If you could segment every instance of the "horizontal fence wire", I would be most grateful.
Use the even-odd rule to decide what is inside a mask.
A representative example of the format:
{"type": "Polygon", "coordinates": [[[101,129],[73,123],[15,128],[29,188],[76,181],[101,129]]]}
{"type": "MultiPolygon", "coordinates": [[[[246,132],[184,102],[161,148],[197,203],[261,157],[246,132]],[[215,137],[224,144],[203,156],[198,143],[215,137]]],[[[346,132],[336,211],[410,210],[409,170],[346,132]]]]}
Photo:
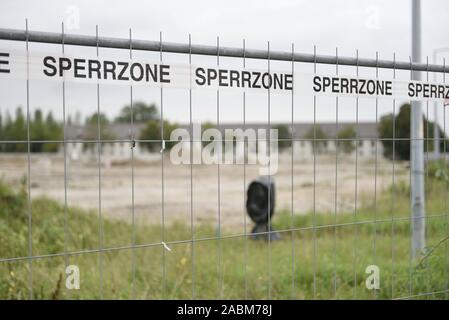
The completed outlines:
{"type": "MultiPolygon", "coordinates": [[[[127,249],[131,250],[139,248],[144,248],[158,246],[174,245],[186,243],[210,241],[216,241],[222,239],[228,239],[250,237],[253,235],[242,233],[236,234],[228,234],[212,237],[198,237],[193,240],[189,239],[176,240],[163,242],[155,242],[142,244],[138,244],[126,246],[121,246],[99,249],[91,249],[76,251],[72,251],[50,254],[28,256],[7,258],[1,258],[0,263],[5,262],[14,262],[31,259],[44,259],[54,257],[81,255],[85,253],[92,253],[116,251],[127,249]]],[[[309,226],[310,227],[299,227],[284,229],[276,229],[276,233],[286,233],[306,231],[314,230],[331,229],[345,227],[349,227],[357,225],[372,225],[375,223],[382,223],[401,222],[419,219],[428,219],[445,217],[447,214],[438,214],[434,215],[427,215],[424,217],[413,217],[411,218],[407,217],[388,219],[367,220],[354,222],[309,226]]],[[[268,235],[272,231],[261,231],[256,233],[256,235],[268,235]]]]}
{"type": "MultiPolygon", "coordinates": [[[[82,144],[84,143],[89,144],[102,143],[100,144],[129,143],[131,144],[136,143],[157,143],[159,144],[164,141],[167,142],[180,142],[180,140],[170,139],[106,139],[96,140],[88,139],[84,140],[80,139],[54,140],[32,140],[0,140],[0,144],[21,144],[34,143],[38,144],[53,143],[71,143],[82,144]]],[[[296,141],[312,142],[317,141],[317,142],[336,141],[403,141],[410,141],[414,140],[419,141],[433,141],[434,138],[381,138],[372,137],[358,138],[329,138],[277,138],[279,139],[269,138],[243,139],[247,142],[270,141],[274,142],[277,141],[281,142],[296,141]]],[[[205,139],[186,139],[181,142],[211,142],[211,140],[205,139]]],[[[216,142],[235,142],[235,139],[217,139],[216,142]]]]}

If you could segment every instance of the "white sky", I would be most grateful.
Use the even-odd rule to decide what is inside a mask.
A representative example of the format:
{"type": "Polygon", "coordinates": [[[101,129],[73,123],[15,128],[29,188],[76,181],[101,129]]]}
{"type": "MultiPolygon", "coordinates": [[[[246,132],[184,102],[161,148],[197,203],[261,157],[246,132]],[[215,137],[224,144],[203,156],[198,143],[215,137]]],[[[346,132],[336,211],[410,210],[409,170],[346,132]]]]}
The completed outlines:
{"type": "MultiPolygon", "coordinates": [[[[68,33],[95,35],[95,24],[99,25],[100,35],[127,38],[130,27],[135,39],[158,40],[160,30],[165,41],[186,42],[191,32],[193,43],[215,45],[218,34],[222,46],[241,46],[243,37],[247,42],[247,48],[265,49],[269,39],[272,50],[290,50],[293,41],[297,50],[311,53],[315,44],[319,54],[335,54],[336,46],[341,56],[354,56],[357,48],[361,57],[374,57],[377,50],[381,59],[391,59],[394,51],[398,60],[408,61],[411,45],[411,0],[384,1],[340,0],[319,0],[311,1],[276,0],[178,1],[169,0],[159,1],[48,1],[2,0],[0,7],[0,28],[24,29],[25,18],[28,18],[30,30],[59,32],[63,20],[68,33]]],[[[431,60],[433,48],[449,47],[448,25],[449,2],[444,0],[422,0],[422,30],[423,60],[428,55],[431,60]]],[[[60,85],[36,82],[30,82],[30,107],[51,110],[59,118],[62,114],[60,85]]],[[[85,116],[96,110],[96,86],[68,84],[67,89],[67,113],[73,115],[77,109],[85,116]]],[[[164,116],[172,121],[187,122],[189,118],[189,108],[187,91],[178,91],[164,93],[164,116]]],[[[129,86],[105,86],[101,91],[101,108],[111,117],[115,116],[120,108],[130,101],[129,86]]],[[[25,88],[22,80],[6,83],[0,81],[0,106],[3,112],[14,109],[18,104],[25,105],[25,88]]],[[[193,120],[216,120],[216,97],[210,93],[196,93],[193,99],[193,120]]],[[[220,121],[239,121],[242,117],[242,94],[223,94],[220,104],[220,121]]],[[[247,108],[247,121],[262,121],[267,118],[267,108],[266,95],[248,95],[247,108]]],[[[272,121],[286,121],[291,118],[291,99],[287,97],[272,97],[272,121]]],[[[294,118],[298,121],[311,121],[313,117],[311,99],[299,96],[294,103],[294,118]]],[[[317,107],[318,120],[335,121],[335,98],[320,98],[317,107]]],[[[344,98],[340,103],[339,120],[354,121],[355,107],[354,98],[344,98]]],[[[137,88],[134,93],[134,100],[160,103],[159,90],[137,88]]],[[[361,101],[360,120],[375,120],[374,100],[361,101]]],[[[31,44],[30,50],[53,50],[60,53],[60,47],[31,44]]],[[[129,54],[126,50],[117,51],[104,49],[101,54],[125,57],[129,54]]],[[[93,48],[68,48],[66,53],[94,53],[93,48]]],[[[187,62],[187,57],[166,54],[163,58],[167,61],[178,61],[187,62]]],[[[391,112],[391,101],[383,101],[379,106],[379,113],[391,112]]],[[[23,48],[23,44],[0,41],[0,48],[23,48]]],[[[194,57],[194,62],[214,63],[215,57],[194,57]]],[[[379,77],[392,78],[391,70],[379,70],[379,77]]],[[[232,65],[241,64],[240,59],[229,59],[221,63],[232,65]]],[[[288,69],[290,64],[273,63],[273,68],[288,69]]],[[[335,68],[319,66],[318,72],[334,72],[335,68]]],[[[249,66],[264,67],[267,62],[251,61],[249,66]]],[[[340,73],[355,73],[355,68],[341,67],[340,73]]],[[[146,54],[153,59],[158,59],[157,53],[136,53],[136,55],[146,54]]],[[[375,70],[360,70],[368,76],[374,77],[375,70]]],[[[408,78],[409,72],[398,72],[397,77],[408,78]]],[[[306,73],[312,70],[310,65],[301,64],[306,73]]]]}

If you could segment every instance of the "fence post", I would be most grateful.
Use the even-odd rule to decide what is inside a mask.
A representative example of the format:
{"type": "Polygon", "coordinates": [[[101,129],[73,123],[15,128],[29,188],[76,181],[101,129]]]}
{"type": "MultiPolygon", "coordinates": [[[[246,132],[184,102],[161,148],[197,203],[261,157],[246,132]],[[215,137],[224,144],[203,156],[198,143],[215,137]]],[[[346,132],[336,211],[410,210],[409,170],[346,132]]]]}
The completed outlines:
{"type": "MultiPolygon", "coordinates": [[[[424,176],[424,159],[423,155],[424,151],[423,130],[423,118],[421,105],[421,101],[413,101],[411,104],[411,178],[411,201],[412,241],[411,249],[412,251],[412,257],[416,259],[425,246],[425,219],[424,176]]],[[[412,0],[412,62],[421,62],[421,7],[420,0],[412,0]]],[[[421,76],[419,71],[412,71],[412,80],[420,80],[421,76]]]]}

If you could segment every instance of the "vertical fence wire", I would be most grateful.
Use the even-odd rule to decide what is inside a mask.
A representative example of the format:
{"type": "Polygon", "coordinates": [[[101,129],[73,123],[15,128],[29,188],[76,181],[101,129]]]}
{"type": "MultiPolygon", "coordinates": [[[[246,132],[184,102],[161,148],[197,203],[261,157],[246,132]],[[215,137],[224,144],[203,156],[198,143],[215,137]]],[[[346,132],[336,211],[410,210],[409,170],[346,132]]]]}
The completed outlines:
{"type": "MultiPolygon", "coordinates": [[[[223,286],[222,263],[222,248],[221,211],[221,173],[220,162],[222,159],[222,154],[219,154],[220,158],[217,162],[217,224],[218,222],[217,237],[218,241],[217,242],[217,267],[218,293],[218,297],[222,298],[223,292],[223,286]]],[[[218,85],[216,93],[216,98],[217,128],[220,128],[220,91],[218,85]]],[[[219,52],[220,44],[220,39],[218,35],[216,40],[217,52],[217,69],[220,65],[220,56],[219,52]]],[[[220,142],[223,148],[223,140],[220,142]]]]}
{"type": "Polygon", "coordinates": [[[27,178],[27,195],[28,227],[28,261],[29,275],[28,279],[29,293],[29,299],[32,300],[33,298],[33,260],[32,262],[33,253],[32,223],[31,180],[31,149],[30,126],[30,91],[29,52],[29,44],[28,19],[25,20],[26,36],[26,43],[25,41],[26,49],[26,94],[27,124],[27,178]]]}
{"type": "MultiPolygon", "coordinates": [[[[165,146],[164,123],[164,91],[161,83],[160,92],[160,123],[161,145],[160,153],[161,157],[161,237],[163,244],[165,243],[165,185],[164,164],[165,146]]],[[[166,295],[166,250],[164,244],[162,246],[162,293],[161,295],[164,299],[166,295]]],[[[162,65],[163,61],[162,35],[160,31],[160,62],[162,65]]]]}
{"type": "MultiPolygon", "coordinates": [[[[316,283],[317,255],[316,257],[317,251],[317,240],[316,231],[317,227],[316,222],[316,160],[317,144],[316,137],[317,139],[316,130],[316,94],[314,94],[313,99],[313,214],[312,221],[313,243],[313,258],[312,256],[313,264],[313,299],[316,299],[317,293],[316,283]]],[[[316,49],[316,45],[314,45],[314,58],[313,67],[314,73],[315,75],[317,70],[316,49]]]]}
{"type": "MultiPolygon", "coordinates": [[[[335,113],[336,117],[335,124],[336,125],[335,136],[335,177],[334,200],[334,224],[333,228],[334,234],[334,243],[333,264],[333,293],[335,298],[337,295],[337,222],[338,200],[338,157],[339,141],[338,137],[339,125],[338,119],[339,111],[339,98],[337,95],[335,99],[336,105],[335,113]]],[[[336,75],[338,78],[338,47],[335,51],[336,61],[336,75]]]]}
{"type": "MultiPolygon", "coordinates": [[[[244,231],[243,229],[244,235],[244,280],[245,300],[249,299],[248,298],[248,278],[247,280],[248,272],[248,246],[247,223],[246,207],[245,200],[245,196],[243,198],[243,217],[244,231]]],[[[247,148],[247,144],[244,139],[243,148],[243,159],[244,157],[243,166],[243,194],[245,195],[246,189],[246,178],[247,170],[246,166],[247,148]]],[[[244,87],[243,92],[243,130],[246,131],[246,91],[244,87]]],[[[247,40],[243,39],[243,70],[247,71],[246,70],[246,41],[247,40]]]]}
{"type": "MultiPolygon", "coordinates": [[[[395,174],[395,168],[396,146],[395,136],[396,130],[396,125],[395,127],[396,119],[396,100],[397,99],[393,98],[392,105],[393,112],[392,121],[392,184],[391,219],[391,299],[395,298],[394,297],[394,282],[395,264],[394,266],[395,258],[395,224],[394,226],[395,220],[395,203],[396,197],[395,174]]],[[[393,82],[396,78],[396,70],[397,69],[393,68],[393,82]]],[[[393,52],[393,60],[395,65],[396,58],[396,54],[393,52]]]]}
{"type": "MultiPolygon", "coordinates": [[[[449,186],[449,182],[446,178],[445,185],[444,207],[445,217],[445,236],[448,237],[449,235],[449,228],[448,209],[447,202],[449,186]]],[[[446,172],[448,167],[447,163],[446,144],[447,139],[446,136],[446,109],[445,102],[443,102],[443,133],[444,131],[443,140],[443,150],[444,150],[443,154],[446,172]]],[[[445,241],[445,299],[448,299],[449,278],[448,273],[448,261],[449,263],[448,254],[448,241],[445,241]]],[[[443,84],[446,84],[446,73],[443,72],[443,84]]],[[[443,66],[446,67],[446,60],[447,59],[443,58],[443,66]]],[[[436,124],[436,119],[435,122],[436,124]]]]}
{"type": "MultiPolygon", "coordinates": [[[[102,207],[102,172],[101,168],[102,158],[101,128],[100,121],[100,85],[98,80],[96,85],[97,107],[97,139],[98,171],[98,203],[99,241],[99,250],[98,257],[100,281],[99,287],[99,291],[100,299],[103,299],[103,252],[102,252],[104,244],[103,224],[102,207]]],[[[99,30],[98,25],[96,25],[96,54],[97,60],[99,57],[99,42],[98,44],[99,30]]]]}
{"type": "MultiPolygon", "coordinates": [[[[409,175],[409,184],[410,188],[409,192],[410,202],[409,228],[410,235],[409,254],[409,280],[408,284],[409,296],[412,297],[413,287],[412,281],[413,275],[413,267],[412,263],[413,257],[412,243],[413,239],[412,240],[413,230],[413,225],[412,210],[413,212],[412,203],[412,173],[412,166],[410,162],[409,175]]],[[[412,59],[409,55],[410,67],[410,80],[414,79],[413,78],[412,59]]],[[[412,134],[409,139],[412,148],[413,141],[412,134]]],[[[410,115],[412,112],[412,104],[410,99],[410,115]]],[[[410,155],[410,161],[412,161],[411,153],[410,155]]]]}
{"type": "MultiPolygon", "coordinates": [[[[428,171],[429,163],[429,155],[430,151],[429,147],[429,143],[431,139],[429,133],[430,122],[429,113],[429,101],[426,101],[426,116],[425,120],[427,124],[425,127],[426,132],[425,133],[424,141],[425,145],[425,174],[425,185],[424,194],[428,200],[429,180],[429,169],[428,171]]],[[[429,271],[429,267],[426,262],[426,274],[428,279],[427,284],[427,292],[430,292],[430,281],[431,279],[429,271]]],[[[426,60],[426,64],[427,68],[426,73],[426,81],[429,82],[429,69],[428,71],[429,63],[429,58],[427,55],[426,60]]],[[[425,234],[428,234],[428,230],[429,228],[428,223],[431,219],[427,216],[422,218],[426,220],[425,229],[425,234]]],[[[436,120],[433,124],[436,125],[436,120]]],[[[431,298],[428,295],[427,298],[431,298]]],[[[428,210],[424,211],[427,212],[428,210]]],[[[433,138],[436,139],[436,137],[433,138]]]]}
{"type": "MultiPolygon", "coordinates": [[[[376,265],[377,243],[377,222],[378,210],[377,203],[378,171],[378,148],[379,138],[374,139],[375,147],[375,152],[374,185],[374,219],[373,242],[373,264],[376,265]]],[[[375,123],[377,129],[379,127],[378,120],[378,98],[376,95],[375,102],[375,123]]],[[[376,50],[376,65],[375,70],[376,80],[379,79],[379,70],[378,66],[379,58],[379,54],[376,50]]],[[[377,291],[373,290],[374,297],[377,291]]]]}
{"type": "MultiPolygon", "coordinates": [[[[292,85],[291,100],[291,142],[290,140],[291,148],[291,208],[291,230],[292,228],[291,234],[292,248],[291,252],[292,256],[292,293],[291,297],[293,300],[296,295],[295,292],[295,232],[292,230],[295,228],[294,215],[294,143],[295,139],[294,118],[294,88],[292,85]]],[[[294,44],[293,42],[291,46],[292,54],[291,70],[292,74],[292,82],[295,83],[294,76],[294,61],[293,57],[295,52],[294,44]]]]}
{"type": "Polygon", "coordinates": [[[196,296],[195,279],[195,238],[193,202],[193,139],[193,123],[192,116],[193,118],[192,109],[192,77],[191,73],[192,67],[192,47],[191,34],[189,34],[189,74],[190,72],[189,81],[189,114],[190,136],[190,218],[191,240],[191,276],[192,280],[191,289],[192,293],[191,294],[193,300],[196,296]]]}
{"type": "MultiPolygon", "coordinates": [[[[135,251],[136,241],[136,236],[135,213],[135,205],[134,182],[134,150],[136,146],[135,137],[134,125],[134,121],[133,90],[133,81],[131,76],[130,81],[130,97],[131,129],[131,138],[132,142],[131,149],[131,201],[132,209],[131,207],[132,219],[132,236],[131,243],[133,247],[131,251],[132,257],[131,261],[132,265],[132,298],[135,298],[135,294],[136,288],[135,289],[136,273],[136,255],[135,251]]],[[[129,57],[132,65],[133,54],[132,41],[132,30],[130,27],[129,32],[129,57]]]]}
{"type": "MultiPolygon", "coordinates": [[[[267,136],[267,141],[268,169],[268,216],[268,299],[271,299],[272,291],[272,276],[271,253],[272,255],[271,248],[272,229],[271,224],[271,202],[271,165],[271,91],[268,87],[267,98],[268,113],[267,124],[268,129],[267,136]]],[[[269,75],[270,73],[271,62],[270,59],[270,40],[267,43],[268,56],[267,61],[267,69],[269,75]]]]}
{"type": "MultiPolygon", "coordinates": [[[[354,228],[353,233],[354,231],[353,250],[353,265],[354,275],[353,282],[354,280],[353,296],[354,300],[357,296],[357,251],[358,229],[357,220],[358,198],[358,164],[359,142],[359,98],[357,95],[355,99],[356,105],[356,134],[355,139],[356,137],[355,150],[355,172],[354,195],[354,211],[353,218],[354,228]]],[[[356,53],[356,58],[357,62],[356,67],[356,77],[359,78],[359,66],[358,64],[359,52],[357,48],[356,53]]]]}
{"type": "MultiPolygon", "coordinates": [[[[67,200],[67,168],[66,133],[66,97],[65,76],[62,81],[62,96],[63,128],[63,160],[64,182],[64,242],[64,252],[67,253],[68,251],[68,223],[67,200]]],[[[62,47],[62,56],[65,57],[65,45],[64,47],[65,37],[64,22],[61,23],[62,44],[61,49],[62,47]]],[[[64,258],[66,268],[69,264],[69,256],[66,254],[64,258]]]]}

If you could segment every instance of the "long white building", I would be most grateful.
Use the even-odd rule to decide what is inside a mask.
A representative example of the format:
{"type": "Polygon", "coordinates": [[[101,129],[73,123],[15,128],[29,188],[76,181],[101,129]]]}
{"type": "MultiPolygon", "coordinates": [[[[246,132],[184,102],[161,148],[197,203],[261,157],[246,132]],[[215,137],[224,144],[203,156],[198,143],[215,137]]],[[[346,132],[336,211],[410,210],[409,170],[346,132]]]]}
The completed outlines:
{"type": "MultiPolygon", "coordinates": [[[[373,122],[360,122],[356,125],[355,123],[344,122],[338,124],[338,129],[335,123],[316,123],[315,130],[323,132],[325,138],[318,139],[314,142],[312,133],[314,129],[314,123],[294,123],[293,128],[293,148],[296,158],[311,158],[314,154],[314,145],[318,154],[330,154],[335,152],[336,146],[336,138],[339,131],[349,127],[354,128],[357,138],[347,141],[353,145],[351,153],[358,152],[358,156],[366,158],[374,157],[377,151],[378,156],[383,155],[383,147],[381,142],[378,138],[377,124],[373,122]]],[[[133,125],[133,131],[130,124],[111,124],[106,127],[110,139],[102,143],[102,156],[112,160],[126,160],[131,158],[131,142],[134,133],[134,140],[140,140],[142,131],[146,125],[139,123],[133,125]]],[[[70,159],[74,160],[97,155],[95,139],[88,138],[88,129],[84,126],[70,125],[66,127],[67,153],[70,159]],[[86,144],[82,141],[91,141],[86,144]]],[[[158,153],[160,142],[154,142],[157,146],[156,151],[150,152],[141,142],[136,142],[133,152],[136,159],[159,159],[158,153]]],[[[267,124],[257,123],[249,123],[245,125],[233,123],[234,124],[221,124],[219,129],[224,135],[224,129],[252,129],[256,130],[268,128],[267,124]]],[[[287,127],[291,138],[292,128],[291,124],[272,124],[271,129],[281,125],[287,127]]],[[[243,153],[243,149],[238,147],[235,152],[237,156],[243,153]]],[[[180,125],[179,127],[189,132],[189,125],[180,125]]],[[[257,151],[253,148],[248,148],[248,156],[257,151]]],[[[184,147],[189,148],[191,143],[186,142],[184,147]]],[[[291,150],[289,146],[280,151],[291,150]]],[[[259,141],[258,147],[264,146],[259,141]]],[[[188,141],[189,135],[183,138],[188,141]]],[[[345,142],[340,141],[339,145],[345,142]]]]}

